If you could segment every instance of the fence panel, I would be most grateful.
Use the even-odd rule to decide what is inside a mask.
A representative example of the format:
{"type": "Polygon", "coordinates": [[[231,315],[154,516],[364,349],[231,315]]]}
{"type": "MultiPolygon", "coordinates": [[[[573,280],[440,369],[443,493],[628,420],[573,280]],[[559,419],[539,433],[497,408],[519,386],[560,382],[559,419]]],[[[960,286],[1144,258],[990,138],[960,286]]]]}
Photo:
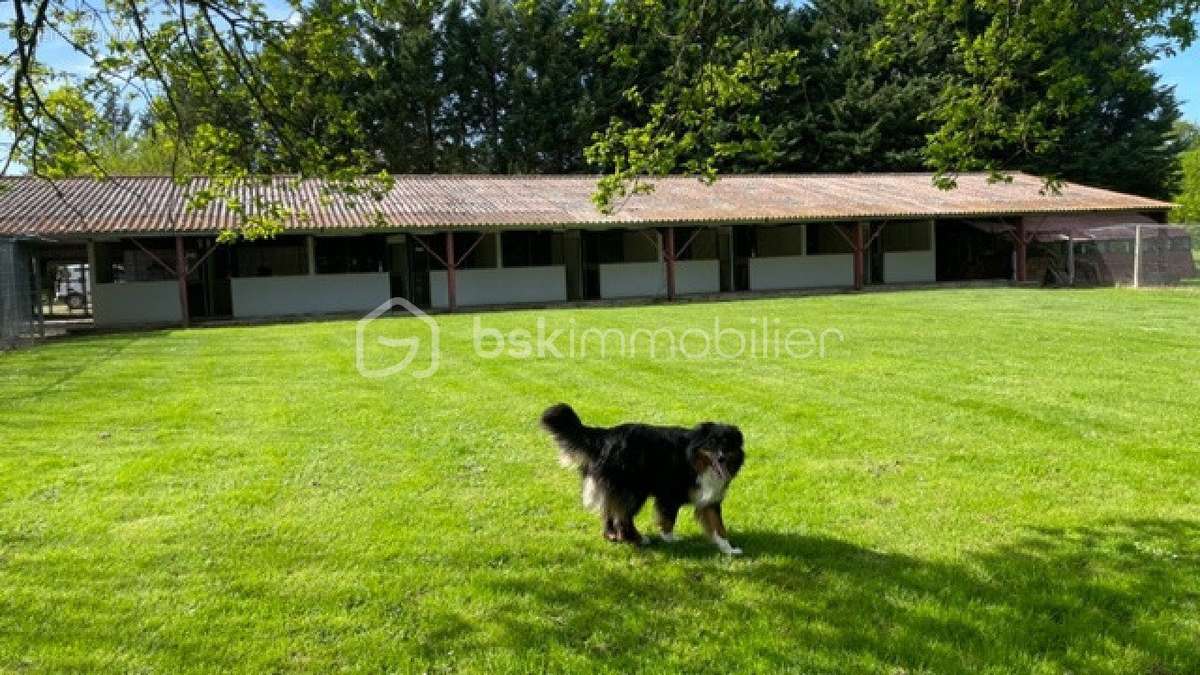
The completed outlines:
{"type": "Polygon", "coordinates": [[[0,349],[13,348],[22,341],[40,335],[42,328],[41,318],[37,310],[35,274],[31,247],[19,240],[0,238],[0,349]]]}

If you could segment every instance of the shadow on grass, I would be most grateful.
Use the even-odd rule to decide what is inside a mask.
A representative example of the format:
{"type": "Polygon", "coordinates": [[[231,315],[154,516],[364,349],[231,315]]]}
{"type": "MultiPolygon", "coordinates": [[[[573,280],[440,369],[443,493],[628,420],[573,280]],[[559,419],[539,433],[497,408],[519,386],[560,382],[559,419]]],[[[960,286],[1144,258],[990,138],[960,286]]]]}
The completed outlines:
{"type": "MultiPolygon", "coordinates": [[[[29,389],[16,394],[4,395],[3,398],[10,401],[28,400],[39,401],[49,393],[70,382],[88,370],[120,356],[122,352],[151,333],[138,334],[102,335],[71,338],[70,360],[55,361],[47,363],[45,358],[35,361],[37,372],[33,374],[35,382],[29,389]]],[[[50,350],[41,352],[42,355],[66,354],[67,350],[59,351],[50,350]]]]}
{"type": "Polygon", "coordinates": [[[705,671],[736,668],[910,672],[1018,671],[1183,673],[1200,671],[1200,634],[1196,633],[1200,596],[1200,523],[1181,520],[1118,521],[1072,530],[1034,529],[1009,544],[947,562],[877,552],[834,539],[760,531],[737,532],[733,540],[748,552],[744,560],[726,561],[698,538],[634,553],[629,565],[596,565],[583,556],[549,573],[527,567],[490,580],[501,606],[492,619],[500,630],[489,637],[460,635],[482,648],[501,649],[518,658],[558,645],[563,652],[604,659],[611,665],[636,669],[663,662],[663,655],[695,644],[694,662],[674,664],[705,671]]]}

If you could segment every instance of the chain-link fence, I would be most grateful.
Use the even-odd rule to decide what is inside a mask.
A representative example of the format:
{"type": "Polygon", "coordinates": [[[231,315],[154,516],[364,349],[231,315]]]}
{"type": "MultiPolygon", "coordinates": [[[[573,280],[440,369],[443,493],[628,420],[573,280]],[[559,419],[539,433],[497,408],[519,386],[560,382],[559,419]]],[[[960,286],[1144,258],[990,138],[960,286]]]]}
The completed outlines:
{"type": "Polygon", "coordinates": [[[1065,232],[1039,232],[1030,248],[1029,279],[1040,279],[1049,285],[1108,285],[1139,286],[1172,285],[1197,276],[1197,269],[1193,254],[1193,244],[1187,228],[1176,225],[1141,223],[1076,229],[1065,232]]]}
{"type": "Polygon", "coordinates": [[[43,325],[37,295],[38,282],[34,265],[32,247],[19,240],[0,238],[0,349],[12,348],[24,340],[38,336],[42,333],[43,325]]]}

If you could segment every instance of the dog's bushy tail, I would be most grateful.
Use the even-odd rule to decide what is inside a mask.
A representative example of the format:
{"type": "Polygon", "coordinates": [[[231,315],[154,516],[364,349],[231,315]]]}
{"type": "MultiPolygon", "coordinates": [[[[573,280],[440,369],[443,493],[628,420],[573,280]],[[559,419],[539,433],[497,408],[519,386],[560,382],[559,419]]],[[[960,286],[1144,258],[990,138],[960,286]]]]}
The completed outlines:
{"type": "Polygon", "coordinates": [[[562,451],[563,464],[581,466],[593,456],[595,450],[591,441],[591,434],[573,409],[565,403],[559,403],[545,410],[540,418],[541,426],[552,435],[562,451]]]}

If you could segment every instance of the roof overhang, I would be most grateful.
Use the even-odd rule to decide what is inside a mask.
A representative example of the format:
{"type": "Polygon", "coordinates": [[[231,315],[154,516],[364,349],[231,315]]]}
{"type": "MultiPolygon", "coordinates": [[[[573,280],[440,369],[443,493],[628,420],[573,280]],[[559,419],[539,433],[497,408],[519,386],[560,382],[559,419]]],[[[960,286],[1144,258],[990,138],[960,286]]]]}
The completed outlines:
{"type": "MultiPolygon", "coordinates": [[[[304,216],[286,224],[295,233],[416,232],[646,228],[652,227],[946,219],[1048,218],[1073,215],[1161,213],[1173,207],[1170,203],[1069,183],[1055,193],[1048,192],[1041,178],[1015,173],[1011,182],[992,182],[986,174],[960,175],[957,188],[947,191],[934,187],[932,174],[881,174],[727,175],[710,186],[685,176],[656,179],[653,193],[631,196],[611,215],[600,214],[591,202],[597,176],[396,176],[392,189],[377,201],[362,197],[330,202],[322,197],[322,183],[285,177],[245,185],[243,204],[262,198],[283,204],[304,216]]],[[[217,202],[197,211],[187,207],[189,192],[207,183],[201,178],[185,186],[167,177],[116,177],[107,180],[71,179],[49,183],[37,178],[8,178],[2,182],[9,188],[0,193],[0,232],[63,237],[209,235],[241,225],[238,218],[217,202]]]]}

